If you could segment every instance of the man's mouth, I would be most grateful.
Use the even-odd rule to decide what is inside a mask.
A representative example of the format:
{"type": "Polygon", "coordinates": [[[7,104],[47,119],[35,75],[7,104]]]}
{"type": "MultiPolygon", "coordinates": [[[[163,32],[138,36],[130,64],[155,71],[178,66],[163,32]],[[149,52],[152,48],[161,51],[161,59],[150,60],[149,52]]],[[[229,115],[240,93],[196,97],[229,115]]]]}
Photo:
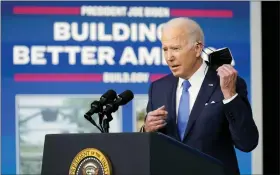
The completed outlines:
{"type": "Polygon", "coordinates": [[[175,68],[180,66],[179,65],[172,65],[171,68],[175,68]]]}

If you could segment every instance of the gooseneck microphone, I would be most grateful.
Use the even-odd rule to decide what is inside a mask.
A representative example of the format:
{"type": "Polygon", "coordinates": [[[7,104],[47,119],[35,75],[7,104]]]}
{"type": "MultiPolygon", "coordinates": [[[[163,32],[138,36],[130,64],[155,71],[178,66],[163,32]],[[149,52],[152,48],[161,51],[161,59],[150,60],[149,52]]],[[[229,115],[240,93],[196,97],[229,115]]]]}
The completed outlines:
{"type": "Polygon", "coordinates": [[[127,90],[118,95],[117,99],[111,103],[108,103],[103,111],[105,114],[109,114],[114,112],[118,110],[119,106],[125,105],[126,104],[134,98],[134,94],[129,90],[127,90]]]}
{"type": "Polygon", "coordinates": [[[123,92],[117,96],[117,93],[113,90],[109,90],[101,96],[99,101],[95,101],[91,103],[91,108],[89,111],[84,114],[84,117],[101,131],[101,133],[109,133],[109,122],[113,119],[111,113],[115,112],[118,110],[119,106],[125,105],[126,104],[134,98],[134,94],[129,90],[127,90],[123,92]],[[91,117],[94,113],[98,113],[99,117],[99,123],[100,127],[97,125],[95,121],[91,117]]]}
{"type": "Polygon", "coordinates": [[[113,90],[109,89],[111,90],[109,90],[101,96],[99,101],[95,101],[91,103],[91,108],[85,115],[86,119],[87,117],[91,118],[91,116],[95,113],[97,113],[102,112],[103,108],[103,106],[114,101],[116,99],[117,95],[117,93],[113,90]]]}
{"type": "Polygon", "coordinates": [[[109,127],[110,129],[109,122],[113,119],[111,114],[112,113],[118,110],[119,106],[127,104],[130,101],[134,98],[134,94],[129,90],[127,90],[122,93],[118,95],[117,99],[111,103],[108,103],[103,111],[103,112],[106,116],[106,117],[103,122],[103,128],[105,133],[109,133],[109,127]]]}
{"type": "Polygon", "coordinates": [[[109,90],[101,96],[99,101],[95,101],[91,103],[91,108],[88,112],[84,114],[84,117],[91,123],[95,126],[102,132],[105,132],[102,130],[104,130],[101,125],[102,125],[103,115],[103,106],[114,101],[116,99],[117,95],[117,93],[113,90],[109,90]],[[95,113],[98,113],[99,115],[99,123],[101,127],[101,129],[92,118],[91,116],[95,113]]]}

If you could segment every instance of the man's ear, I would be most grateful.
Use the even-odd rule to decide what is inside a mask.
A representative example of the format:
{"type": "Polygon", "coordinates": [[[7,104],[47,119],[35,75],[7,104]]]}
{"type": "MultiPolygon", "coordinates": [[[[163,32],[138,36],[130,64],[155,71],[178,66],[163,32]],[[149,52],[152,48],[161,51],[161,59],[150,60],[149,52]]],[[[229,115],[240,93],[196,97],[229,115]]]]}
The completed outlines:
{"type": "Polygon", "coordinates": [[[195,46],[196,57],[198,57],[196,58],[200,57],[203,49],[203,44],[201,42],[197,42],[195,46]]]}

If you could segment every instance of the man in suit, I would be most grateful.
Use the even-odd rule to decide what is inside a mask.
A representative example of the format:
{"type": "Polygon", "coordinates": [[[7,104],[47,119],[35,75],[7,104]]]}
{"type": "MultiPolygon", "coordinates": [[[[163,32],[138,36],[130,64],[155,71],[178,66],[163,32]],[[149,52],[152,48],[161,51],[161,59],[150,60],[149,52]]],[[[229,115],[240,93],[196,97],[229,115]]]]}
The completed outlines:
{"type": "Polygon", "coordinates": [[[204,45],[204,35],[202,30],[196,22],[187,18],[175,18],[166,23],[163,27],[161,40],[164,53],[165,59],[172,73],[152,83],[149,90],[149,99],[147,107],[147,114],[144,124],[142,128],[142,132],[161,132],[176,139],[181,142],[213,157],[219,160],[229,169],[236,174],[240,174],[234,147],[245,152],[250,152],[257,146],[259,137],[257,128],[253,119],[251,107],[247,97],[247,89],[245,81],[237,75],[237,71],[230,65],[222,65],[216,70],[206,64],[201,57],[202,50],[204,45]]]}

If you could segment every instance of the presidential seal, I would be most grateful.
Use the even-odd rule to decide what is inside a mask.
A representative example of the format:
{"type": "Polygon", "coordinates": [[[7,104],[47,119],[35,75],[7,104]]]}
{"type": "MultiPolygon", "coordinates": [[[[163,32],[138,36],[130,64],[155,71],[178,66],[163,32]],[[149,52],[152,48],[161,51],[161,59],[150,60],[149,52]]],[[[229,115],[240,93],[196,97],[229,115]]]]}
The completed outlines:
{"type": "Polygon", "coordinates": [[[94,148],[88,148],[81,151],[77,154],[72,162],[69,170],[69,174],[72,175],[112,175],[112,171],[111,164],[108,158],[100,151],[94,148]]]}

